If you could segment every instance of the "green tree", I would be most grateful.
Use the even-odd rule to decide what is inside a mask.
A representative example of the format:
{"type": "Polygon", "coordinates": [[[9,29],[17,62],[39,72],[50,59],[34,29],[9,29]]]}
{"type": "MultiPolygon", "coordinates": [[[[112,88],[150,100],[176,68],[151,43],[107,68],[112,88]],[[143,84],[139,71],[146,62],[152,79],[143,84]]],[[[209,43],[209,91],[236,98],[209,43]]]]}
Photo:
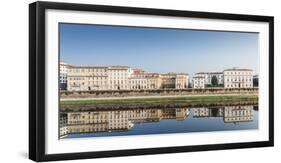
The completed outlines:
{"type": "Polygon", "coordinates": [[[253,81],[253,85],[254,87],[258,87],[258,78],[254,78],[253,81]]]}
{"type": "Polygon", "coordinates": [[[213,76],[211,80],[212,87],[213,86],[217,86],[218,84],[218,80],[216,76],[213,76]]]}

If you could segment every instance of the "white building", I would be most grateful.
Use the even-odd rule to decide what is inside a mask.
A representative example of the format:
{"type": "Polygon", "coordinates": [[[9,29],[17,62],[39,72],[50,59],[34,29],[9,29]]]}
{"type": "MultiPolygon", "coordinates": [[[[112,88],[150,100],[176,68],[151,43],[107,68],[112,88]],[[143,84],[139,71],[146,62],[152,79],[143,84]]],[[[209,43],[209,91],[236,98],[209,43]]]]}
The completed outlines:
{"type": "Polygon", "coordinates": [[[60,82],[59,86],[60,90],[66,90],[67,88],[67,77],[68,69],[70,65],[64,62],[60,62],[60,75],[59,73],[60,79],[59,78],[60,82]]]}
{"type": "Polygon", "coordinates": [[[135,68],[133,70],[132,68],[132,73],[130,74],[129,81],[129,89],[133,90],[140,89],[147,89],[147,85],[148,81],[146,77],[145,72],[143,69],[135,68]]]}
{"type": "Polygon", "coordinates": [[[232,123],[241,122],[249,121],[253,121],[253,106],[251,105],[247,105],[245,106],[229,106],[225,107],[224,112],[224,122],[232,123]]]}
{"type": "Polygon", "coordinates": [[[65,113],[60,113],[59,118],[59,123],[60,133],[60,137],[64,137],[63,136],[68,134],[68,130],[67,123],[68,119],[67,118],[67,114],[65,113]]]}
{"type": "Polygon", "coordinates": [[[252,88],[253,86],[253,70],[249,69],[238,69],[234,68],[232,69],[227,69],[223,71],[224,77],[224,87],[227,88],[252,88]]]}
{"type": "Polygon", "coordinates": [[[206,82],[206,74],[202,73],[197,73],[193,78],[193,88],[197,88],[201,89],[205,88],[206,82]]]}
{"type": "Polygon", "coordinates": [[[223,76],[223,72],[207,72],[206,75],[206,84],[211,85],[212,84],[212,80],[214,76],[216,78],[219,85],[222,85],[224,83],[223,76]]]}
{"type": "Polygon", "coordinates": [[[221,72],[198,72],[200,73],[196,73],[193,80],[193,88],[204,88],[208,85],[212,85],[212,79],[215,77],[217,80],[217,84],[219,85],[223,85],[224,82],[223,77],[223,73],[221,72]]]}
{"type": "Polygon", "coordinates": [[[126,66],[110,66],[112,67],[108,67],[108,89],[111,90],[125,90],[130,89],[129,82],[129,80],[128,80],[132,73],[132,71],[130,67],[126,66]]]}

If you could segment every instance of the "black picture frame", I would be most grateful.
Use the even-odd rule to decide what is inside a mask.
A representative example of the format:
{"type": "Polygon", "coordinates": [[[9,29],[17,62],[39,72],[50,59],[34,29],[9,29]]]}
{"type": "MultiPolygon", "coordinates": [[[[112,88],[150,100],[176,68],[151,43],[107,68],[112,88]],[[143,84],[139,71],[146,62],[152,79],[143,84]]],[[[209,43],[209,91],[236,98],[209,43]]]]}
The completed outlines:
{"type": "Polygon", "coordinates": [[[112,157],[121,156],[144,155],[151,154],[172,153],[198,151],[230,149],[244,148],[263,147],[268,147],[274,145],[274,73],[274,18],[270,16],[246,15],[202,12],[186,11],[159,9],[112,6],[80,4],[65,3],[47,2],[35,2],[29,5],[29,159],[36,161],[50,161],[61,160],[82,159],[91,158],[112,157]],[[45,11],[48,9],[53,9],[75,11],[89,11],[102,12],[119,13],[132,14],[155,15],[181,17],[204,18],[213,19],[234,20],[263,22],[269,22],[269,105],[269,141],[224,144],[185,146],[173,147],[164,147],[144,149],[122,150],[108,151],[75,153],[57,154],[46,154],[45,151],[45,94],[46,89],[45,84],[46,77],[45,70],[45,11]]]}

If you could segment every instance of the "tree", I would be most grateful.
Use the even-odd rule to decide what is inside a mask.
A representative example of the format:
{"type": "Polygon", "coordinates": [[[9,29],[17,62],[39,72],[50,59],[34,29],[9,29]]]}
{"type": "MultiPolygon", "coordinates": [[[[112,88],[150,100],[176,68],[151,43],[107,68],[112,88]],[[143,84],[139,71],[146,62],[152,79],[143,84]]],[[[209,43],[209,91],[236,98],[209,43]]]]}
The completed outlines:
{"type": "Polygon", "coordinates": [[[212,86],[217,86],[218,84],[218,80],[216,76],[212,76],[211,83],[212,86]]]}
{"type": "Polygon", "coordinates": [[[254,87],[258,87],[258,78],[254,78],[253,81],[253,85],[254,87]]]}

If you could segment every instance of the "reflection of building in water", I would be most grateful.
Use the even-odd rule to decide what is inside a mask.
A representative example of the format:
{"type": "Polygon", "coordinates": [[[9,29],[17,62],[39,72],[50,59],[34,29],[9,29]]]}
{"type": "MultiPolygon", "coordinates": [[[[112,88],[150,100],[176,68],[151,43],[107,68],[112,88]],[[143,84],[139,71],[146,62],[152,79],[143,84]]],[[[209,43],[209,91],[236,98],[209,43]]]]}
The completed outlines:
{"type": "Polygon", "coordinates": [[[60,137],[66,135],[68,133],[67,122],[67,114],[65,113],[60,113],[59,123],[60,129],[60,137]]]}
{"type": "Polygon", "coordinates": [[[195,108],[191,109],[193,110],[193,117],[196,117],[194,118],[199,117],[197,118],[202,117],[222,117],[223,115],[223,108],[211,108],[204,107],[200,108],[195,108]]]}
{"type": "Polygon", "coordinates": [[[216,80],[216,86],[217,85],[222,85],[224,81],[223,80],[223,73],[221,72],[198,72],[200,73],[196,73],[193,78],[193,88],[205,88],[206,85],[211,85],[215,84],[215,83],[212,83],[213,78],[217,79],[216,80]]]}
{"type": "Polygon", "coordinates": [[[232,69],[227,69],[223,71],[224,75],[224,87],[227,88],[252,88],[253,86],[253,70],[249,69],[240,69],[234,68],[232,69]]]}
{"type": "Polygon", "coordinates": [[[151,122],[156,121],[156,122],[160,121],[160,119],[162,115],[162,113],[160,109],[138,109],[136,110],[130,110],[129,117],[129,119],[133,122],[151,122]]]}
{"type": "Polygon", "coordinates": [[[253,121],[253,112],[254,106],[250,105],[246,105],[244,106],[228,106],[220,108],[209,108],[205,107],[199,108],[192,108],[193,113],[193,117],[195,118],[214,117],[223,117],[225,123],[226,122],[236,122],[253,121]]]}
{"type": "Polygon", "coordinates": [[[89,132],[106,131],[107,131],[109,127],[108,124],[108,116],[106,112],[70,112],[72,113],[67,113],[68,115],[68,124],[67,122],[68,128],[68,132],[71,133],[89,132]]]}
{"type": "Polygon", "coordinates": [[[253,106],[249,106],[250,105],[246,106],[226,106],[224,112],[224,122],[238,122],[253,121],[253,106]]]}
{"type": "Polygon", "coordinates": [[[127,130],[131,128],[132,127],[132,123],[129,120],[129,114],[128,116],[129,111],[127,110],[123,111],[112,111],[108,112],[109,120],[108,118],[109,124],[109,128],[107,129],[112,130],[127,130]]]}
{"type": "Polygon", "coordinates": [[[164,119],[169,119],[184,120],[189,114],[189,110],[185,108],[178,108],[174,109],[170,108],[172,109],[164,109],[162,110],[162,114],[161,118],[164,119]]]}
{"type": "Polygon", "coordinates": [[[69,133],[99,132],[112,131],[116,130],[119,131],[124,131],[128,130],[133,127],[133,123],[154,122],[158,122],[162,119],[169,119],[184,120],[189,114],[189,110],[185,108],[167,108],[163,109],[147,109],[125,110],[99,111],[91,112],[70,112],[65,115],[65,118],[67,121],[64,126],[68,125],[66,130],[61,129],[61,133],[63,131],[69,133]]]}
{"type": "Polygon", "coordinates": [[[80,112],[76,112],[60,113],[60,138],[67,134],[75,133],[98,132],[125,131],[129,130],[133,127],[134,123],[144,123],[148,122],[151,123],[158,122],[165,119],[184,120],[188,117],[191,110],[193,113],[193,118],[219,117],[220,121],[225,123],[229,123],[244,122],[253,121],[253,113],[255,107],[252,105],[247,105],[243,106],[236,106],[214,107],[209,108],[205,107],[188,109],[186,108],[175,108],[153,109],[145,108],[147,109],[131,109],[102,111],[80,112]]]}
{"type": "Polygon", "coordinates": [[[177,108],[176,111],[176,120],[182,120],[186,119],[189,114],[189,109],[179,108],[177,108]]]}

